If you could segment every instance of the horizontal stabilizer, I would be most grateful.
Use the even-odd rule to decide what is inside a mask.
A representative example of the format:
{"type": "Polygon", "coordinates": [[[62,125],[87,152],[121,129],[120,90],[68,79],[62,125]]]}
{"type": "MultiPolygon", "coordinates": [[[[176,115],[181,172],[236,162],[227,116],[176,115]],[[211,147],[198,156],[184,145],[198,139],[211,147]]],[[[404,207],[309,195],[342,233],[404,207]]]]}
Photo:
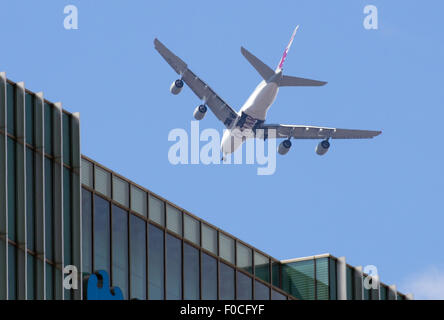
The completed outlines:
{"type": "Polygon", "coordinates": [[[327,84],[327,82],[314,80],[297,77],[289,76],[283,76],[279,82],[280,83],[278,83],[280,87],[289,86],[322,86],[326,84],[327,84]]]}
{"type": "Polygon", "coordinates": [[[271,78],[275,73],[274,71],[259,59],[247,50],[245,48],[241,47],[241,51],[244,56],[257,71],[262,77],[265,81],[271,78]]]}

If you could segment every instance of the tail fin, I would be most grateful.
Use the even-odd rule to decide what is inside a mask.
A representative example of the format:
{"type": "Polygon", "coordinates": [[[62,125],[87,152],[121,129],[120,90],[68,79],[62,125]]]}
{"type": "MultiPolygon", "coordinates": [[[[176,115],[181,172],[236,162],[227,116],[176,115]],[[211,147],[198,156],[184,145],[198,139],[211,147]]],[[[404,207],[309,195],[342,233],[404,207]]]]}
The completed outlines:
{"type": "Polygon", "coordinates": [[[290,48],[292,44],[297,31],[298,31],[299,27],[299,24],[294,30],[290,40],[284,52],[276,70],[276,72],[280,72],[283,68],[283,65],[284,63],[290,48]]]}
{"type": "Polygon", "coordinates": [[[262,77],[265,81],[272,77],[275,73],[274,71],[259,59],[247,50],[245,48],[241,47],[241,52],[243,55],[262,77]]]}

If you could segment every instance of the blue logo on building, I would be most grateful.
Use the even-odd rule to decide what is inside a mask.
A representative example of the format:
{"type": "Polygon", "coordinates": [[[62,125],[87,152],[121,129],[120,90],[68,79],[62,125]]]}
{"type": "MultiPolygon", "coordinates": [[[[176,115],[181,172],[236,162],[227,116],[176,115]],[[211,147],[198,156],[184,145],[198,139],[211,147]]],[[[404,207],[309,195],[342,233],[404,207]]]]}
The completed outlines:
{"type": "Polygon", "coordinates": [[[94,273],[88,276],[85,280],[85,287],[86,300],[123,300],[123,293],[119,287],[110,287],[109,277],[106,271],[102,270],[99,270],[94,273]]]}

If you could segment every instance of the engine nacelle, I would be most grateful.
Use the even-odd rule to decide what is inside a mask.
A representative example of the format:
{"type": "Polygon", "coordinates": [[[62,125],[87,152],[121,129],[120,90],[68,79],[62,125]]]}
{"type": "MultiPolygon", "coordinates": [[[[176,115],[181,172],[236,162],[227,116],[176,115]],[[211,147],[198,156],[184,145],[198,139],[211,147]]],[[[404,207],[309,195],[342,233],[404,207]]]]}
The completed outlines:
{"type": "Polygon", "coordinates": [[[326,154],[329,149],[330,145],[329,141],[327,140],[323,140],[317,145],[316,149],[316,153],[321,156],[326,154]]]}
{"type": "Polygon", "coordinates": [[[207,111],[207,109],[206,105],[202,104],[202,105],[197,106],[195,110],[193,115],[196,120],[202,120],[204,117],[207,111]]]}
{"type": "Polygon", "coordinates": [[[180,93],[182,89],[184,84],[182,80],[180,79],[178,79],[173,82],[170,87],[170,92],[175,95],[179,94],[180,93]]]}
{"type": "Polygon", "coordinates": [[[281,142],[278,147],[278,152],[280,155],[284,155],[287,154],[290,149],[292,145],[291,141],[287,139],[281,142]]]}

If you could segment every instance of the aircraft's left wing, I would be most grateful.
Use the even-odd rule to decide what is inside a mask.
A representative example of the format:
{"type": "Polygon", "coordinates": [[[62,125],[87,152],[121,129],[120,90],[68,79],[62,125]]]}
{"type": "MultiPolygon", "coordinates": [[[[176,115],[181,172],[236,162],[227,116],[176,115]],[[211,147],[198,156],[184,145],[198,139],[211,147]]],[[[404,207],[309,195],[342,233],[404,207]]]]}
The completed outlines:
{"type": "Polygon", "coordinates": [[[187,66],[188,65],[167,48],[156,38],[154,41],[155,48],[168,63],[181,77],[181,78],[201,100],[203,100],[220,121],[222,121],[227,128],[230,128],[234,121],[239,115],[203,81],[192,72],[187,66]]]}
{"type": "Polygon", "coordinates": [[[291,137],[295,139],[325,139],[329,138],[334,139],[369,139],[379,135],[381,131],[358,130],[348,129],[344,129],[321,127],[311,126],[295,125],[265,124],[258,129],[264,129],[270,137],[270,133],[268,130],[272,129],[276,130],[276,138],[287,138],[291,137]]]}

